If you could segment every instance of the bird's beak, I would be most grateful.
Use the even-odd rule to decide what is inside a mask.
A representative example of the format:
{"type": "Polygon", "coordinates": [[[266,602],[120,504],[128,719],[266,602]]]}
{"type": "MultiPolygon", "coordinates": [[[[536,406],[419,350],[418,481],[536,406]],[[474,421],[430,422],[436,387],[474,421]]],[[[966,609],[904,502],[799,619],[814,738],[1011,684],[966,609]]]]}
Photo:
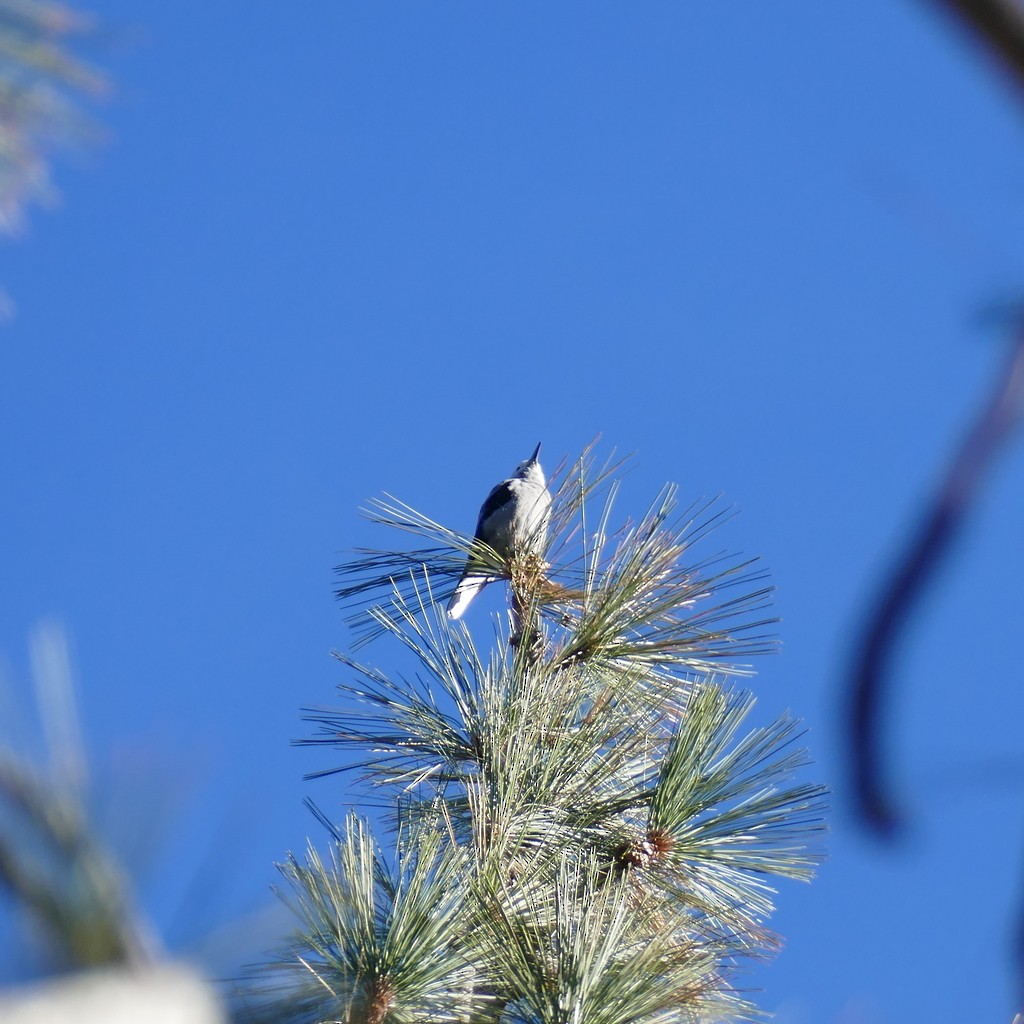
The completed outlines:
{"type": "Polygon", "coordinates": [[[537,463],[538,459],[541,448],[541,443],[538,443],[536,448],[530,459],[530,463],[537,463]]]}

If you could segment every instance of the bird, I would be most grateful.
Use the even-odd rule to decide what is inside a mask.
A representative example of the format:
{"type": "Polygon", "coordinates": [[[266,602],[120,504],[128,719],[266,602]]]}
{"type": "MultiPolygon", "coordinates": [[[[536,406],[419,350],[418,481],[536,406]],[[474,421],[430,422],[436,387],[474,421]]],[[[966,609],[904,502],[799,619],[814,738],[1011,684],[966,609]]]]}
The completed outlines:
{"type": "MultiPolygon", "coordinates": [[[[541,445],[538,444],[532,455],[517,466],[512,476],[493,487],[480,509],[474,541],[485,544],[505,560],[530,554],[542,557],[551,514],[551,497],[539,459],[541,445]]],[[[470,554],[466,566],[447,607],[447,616],[453,620],[459,619],[471,602],[487,584],[501,578],[479,555],[470,554]]]]}

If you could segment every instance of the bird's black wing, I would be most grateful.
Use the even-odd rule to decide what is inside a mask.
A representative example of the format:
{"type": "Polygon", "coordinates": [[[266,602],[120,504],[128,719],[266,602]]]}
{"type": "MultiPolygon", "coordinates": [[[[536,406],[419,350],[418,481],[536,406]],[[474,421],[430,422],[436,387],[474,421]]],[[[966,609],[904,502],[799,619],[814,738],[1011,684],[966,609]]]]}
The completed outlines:
{"type": "Polygon", "coordinates": [[[476,529],[475,539],[482,539],[482,530],[484,524],[496,510],[513,500],[513,490],[511,486],[511,481],[504,481],[493,488],[484,502],[481,508],[476,529]]]}

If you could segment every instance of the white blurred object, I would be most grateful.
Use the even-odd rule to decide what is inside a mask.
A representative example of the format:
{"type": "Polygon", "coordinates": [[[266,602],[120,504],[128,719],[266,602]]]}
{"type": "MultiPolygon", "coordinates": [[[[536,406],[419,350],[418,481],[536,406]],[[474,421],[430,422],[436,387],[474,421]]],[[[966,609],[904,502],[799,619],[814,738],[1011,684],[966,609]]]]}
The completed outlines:
{"type": "Polygon", "coordinates": [[[24,989],[12,989],[0,994],[0,1020],[5,1024],[152,1024],[225,1024],[226,1018],[210,987],[191,971],[181,967],[162,966],[142,969],[106,969],[86,972],[24,989]]]}

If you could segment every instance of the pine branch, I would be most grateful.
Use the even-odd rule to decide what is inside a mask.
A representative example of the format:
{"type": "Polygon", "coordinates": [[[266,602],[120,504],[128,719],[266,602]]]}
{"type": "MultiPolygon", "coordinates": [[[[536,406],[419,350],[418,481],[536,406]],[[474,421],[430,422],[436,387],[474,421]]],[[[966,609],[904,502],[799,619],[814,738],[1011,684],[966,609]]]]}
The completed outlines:
{"type": "Polygon", "coordinates": [[[390,873],[357,820],[338,833],[335,864],[288,865],[305,928],[286,956],[291,1004],[348,1020],[443,1019],[604,1024],[737,1019],[754,1012],[731,988],[728,976],[741,960],[772,954],[778,942],[765,924],[774,907],[773,878],[807,879],[815,864],[824,790],[794,779],[805,763],[797,723],[786,716],[758,729],[744,726],[753,698],[723,686],[724,675],[747,671],[733,659],[771,647],[762,610],[770,592],[754,560],[694,555],[694,548],[728,513],[711,502],[678,513],[675,488],[666,487],[641,520],[610,529],[617,486],[589,451],[563,474],[554,499],[551,543],[539,554],[498,553],[394,500],[375,505],[370,517],[426,543],[412,551],[365,551],[341,568],[340,596],[355,612],[360,643],[385,633],[413,659],[413,671],[396,676],[336,653],[347,672],[338,708],[307,709],[319,733],[302,743],[329,745],[355,758],[363,780],[390,796],[400,864],[390,873]],[[493,649],[484,657],[466,626],[449,622],[441,606],[470,557],[510,587],[510,624],[495,624],[493,649]],[[443,977],[453,995],[447,1017],[430,1015],[443,977]],[[406,967],[414,957],[426,958],[422,977],[406,967]],[[436,900],[438,921],[422,917],[436,900]]]}
{"type": "Polygon", "coordinates": [[[289,886],[283,897],[291,904],[304,927],[275,963],[261,965],[262,993],[267,1000],[288,1007],[288,1019],[296,1024],[336,1019],[362,1024],[421,1021],[462,1022],[478,1021],[490,997],[475,990],[476,968],[468,957],[463,926],[466,858],[458,848],[444,844],[441,834],[424,828],[399,838],[399,862],[394,872],[387,869],[364,821],[351,814],[326,864],[311,845],[303,864],[293,857],[279,867],[289,886]]]}
{"type": "Polygon", "coordinates": [[[719,973],[720,949],[698,937],[675,931],[647,932],[625,885],[609,885],[598,863],[570,858],[561,863],[555,883],[549,888],[507,888],[482,895],[489,967],[506,1008],[502,1020],[538,1024],[561,1024],[570,1019],[596,1024],[721,1019],[720,1013],[735,1016],[748,1010],[719,973]]]}

